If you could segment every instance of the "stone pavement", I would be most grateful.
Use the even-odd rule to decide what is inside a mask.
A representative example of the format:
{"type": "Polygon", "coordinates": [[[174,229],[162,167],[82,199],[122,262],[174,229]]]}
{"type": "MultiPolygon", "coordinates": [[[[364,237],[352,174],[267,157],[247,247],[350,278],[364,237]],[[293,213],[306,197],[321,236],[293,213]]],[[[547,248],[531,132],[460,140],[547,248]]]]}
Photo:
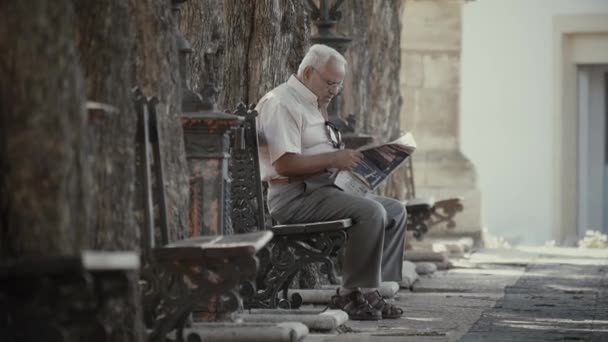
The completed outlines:
{"type": "Polygon", "coordinates": [[[311,334],[303,341],[310,342],[333,341],[421,341],[608,341],[608,250],[587,250],[572,248],[552,248],[539,247],[479,251],[454,262],[456,267],[448,271],[437,272],[431,277],[422,277],[414,286],[412,291],[401,289],[395,302],[406,311],[400,320],[385,320],[377,322],[363,322],[349,321],[343,328],[341,334],[311,334]]]}

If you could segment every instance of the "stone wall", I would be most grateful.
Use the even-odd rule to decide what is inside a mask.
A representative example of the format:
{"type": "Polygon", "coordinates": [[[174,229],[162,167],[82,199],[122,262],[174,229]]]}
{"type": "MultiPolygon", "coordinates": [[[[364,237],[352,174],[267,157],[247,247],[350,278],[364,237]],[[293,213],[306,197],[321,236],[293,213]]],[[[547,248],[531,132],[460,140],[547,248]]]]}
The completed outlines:
{"type": "Polygon", "coordinates": [[[476,185],[476,174],[473,164],[460,152],[459,134],[460,59],[461,51],[461,24],[463,0],[402,0],[401,61],[401,93],[403,100],[401,111],[401,126],[403,130],[413,132],[418,144],[418,150],[413,157],[416,192],[417,197],[433,196],[437,200],[456,196],[463,197],[464,211],[457,215],[456,227],[450,229],[441,225],[433,227],[429,235],[463,235],[481,238],[481,222],[480,195],[476,185]]]}

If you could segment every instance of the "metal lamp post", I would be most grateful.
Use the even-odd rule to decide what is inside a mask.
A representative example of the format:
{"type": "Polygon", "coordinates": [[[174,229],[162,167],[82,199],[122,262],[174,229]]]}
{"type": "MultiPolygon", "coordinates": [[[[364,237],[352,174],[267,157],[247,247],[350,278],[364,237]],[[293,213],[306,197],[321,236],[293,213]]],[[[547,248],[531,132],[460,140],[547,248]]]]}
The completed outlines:
{"type": "MultiPolygon", "coordinates": [[[[314,24],[317,29],[317,34],[311,37],[311,42],[315,44],[323,44],[332,47],[342,54],[345,53],[352,39],[339,34],[335,31],[335,25],[342,15],[338,10],[344,0],[338,0],[330,7],[330,0],[319,0],[319,6],[312,0],[307,0],[312,10],[311,16],[314,24]]],[[[329,105],[328,110],[329,121],[333,123],[343,132],[352,131],[352,127],[348,126],[347,122],[339,117],[341,97],[341,94],[337,94],[329,105]]]]}
{"type": "MultiPolygon", "coordinates": [[[[327,45],[335,49],[343,55],[353,39],[343,36],[336,32],[335,27],[336,23],[341,17],[341,13],[339,10],[343,0],[337,0],[330,6],[330,0],[319,0],[319,6],[317,6],[314,0],[307,0],[312,10],[311,16],[317,29],[317,34],[311,37],[311,42],[327,45]]],[[[332,101],[328,108],[329,121],[335,124],[343,134],[343,141],[348,148],[357,148],[368,144],[373,141],[373,137],[369,135],[354,132],[354,118],[349,118],[348,122],[339,117],[341,99],[342,95],[338,94],[332,101]]]]}

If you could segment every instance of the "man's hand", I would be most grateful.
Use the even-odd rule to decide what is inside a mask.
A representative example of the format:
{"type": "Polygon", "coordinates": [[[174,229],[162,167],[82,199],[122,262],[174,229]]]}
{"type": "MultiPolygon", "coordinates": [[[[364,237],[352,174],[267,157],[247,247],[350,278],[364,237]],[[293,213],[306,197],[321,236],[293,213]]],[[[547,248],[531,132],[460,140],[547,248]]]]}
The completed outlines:
{"type": "Polygon", "coordinates": [[[333,153],[332,167],[342,170],[349,170],[353,168],[364,156],[358,151],[350,149],[343,149],[345,150],[340,150],[333,153]]]}

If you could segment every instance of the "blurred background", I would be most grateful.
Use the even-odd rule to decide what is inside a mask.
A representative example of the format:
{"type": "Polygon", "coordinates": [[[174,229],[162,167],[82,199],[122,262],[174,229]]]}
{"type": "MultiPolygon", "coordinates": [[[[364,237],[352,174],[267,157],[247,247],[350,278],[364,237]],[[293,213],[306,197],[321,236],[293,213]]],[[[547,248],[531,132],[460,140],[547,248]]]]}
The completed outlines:
{"type": "Polygon", "coordinates": [[[479,0],[464,3],[462,14],[462,46],[460,107],[461,115],[460,127],[462,150],[475,166],[482,200],[482,224],[492,233],[514,243],[541,244],[553,240],[559,243],[574,244],[589,230],[608,232],[608,142],[607,138],[608,50],[608,0],[511,0],[479,0]]]}

